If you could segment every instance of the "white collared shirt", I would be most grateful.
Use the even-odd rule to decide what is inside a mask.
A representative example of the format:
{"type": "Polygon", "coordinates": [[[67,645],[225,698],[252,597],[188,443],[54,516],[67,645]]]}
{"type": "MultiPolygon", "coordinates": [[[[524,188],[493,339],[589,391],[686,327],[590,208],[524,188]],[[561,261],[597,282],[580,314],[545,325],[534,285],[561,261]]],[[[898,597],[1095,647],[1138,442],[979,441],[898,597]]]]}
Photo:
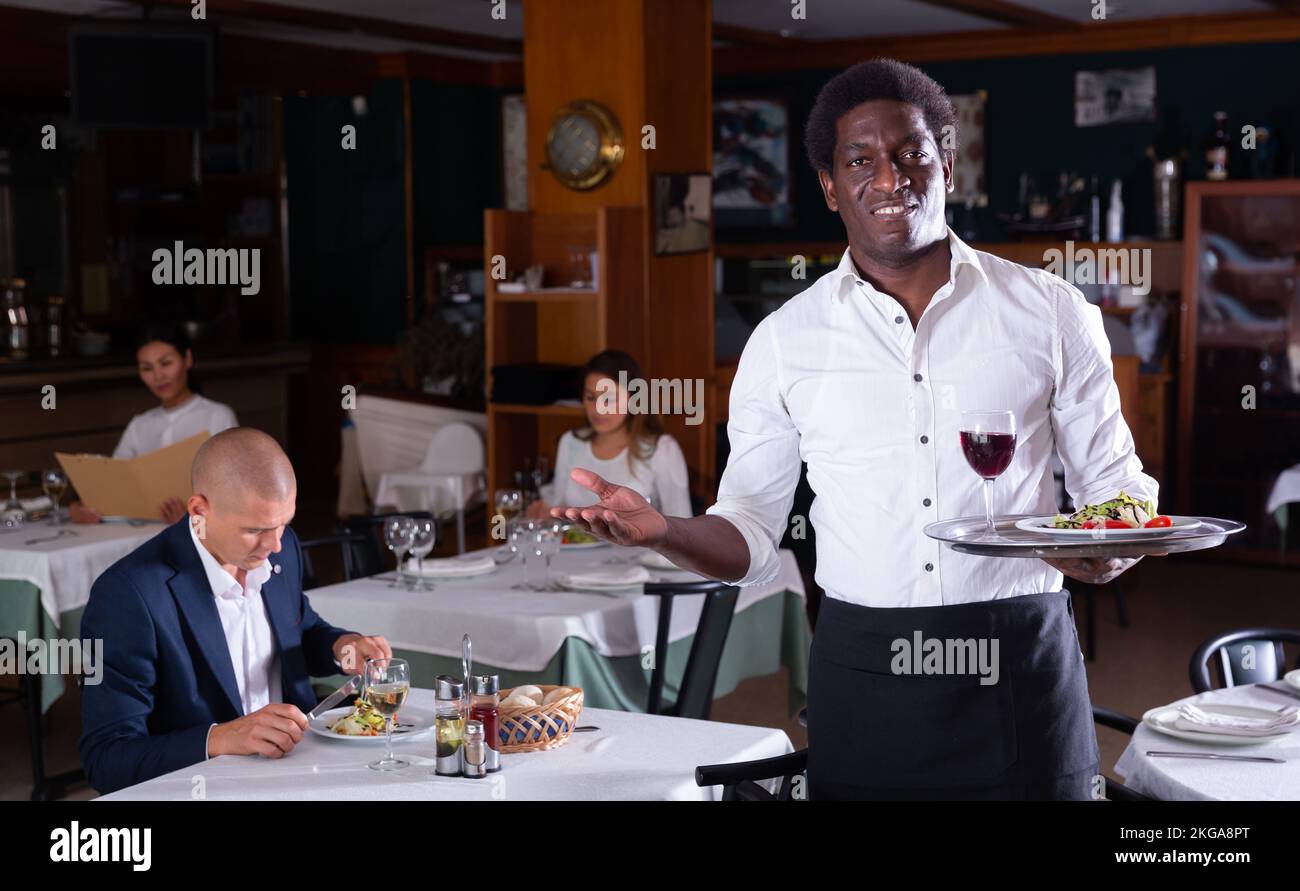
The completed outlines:
{"type": "Polygon", "coordinates": [[[236,415],[229,406],[195,394],[183,404],[172,409],[159,406],[134,416],[128,424],[113,454],[114,459],[132,458],[173,444],[205,431],[212,435],[237,425],[236,415]]]}
{"type": "Polygon", "coordinates": [[[200,557],[215,600],[229,651],[244,715],[250,714],[273,702],[282,702],[280,663],[272,630],[260,589],[272,573],[269,560],[247,572],[242,586],[201,543],[191,521],[191,537],[200,557]]]}
{"type": "Polygon", "coordinates": [[[745,347],[730,394],[729,455],[716,504],[706,512],[729,519],[747,540],[751,566],[739,584],[759,584],[775,578],[779,567],[776,547],[784,533],[803,459],[815,497],[809,518],[816,532],[816,579],[830,597],[871,607],[919,607],[996,599],[1060,589],[1063,575],[1040,560],[960,555],[924,535],[923,526],[941,519],[984,515],[982,482],[963,457],[958,435],[962,410],[1012,410],[1017,420],[1016,455],[992,488],[994,514],[1055,514],[1051,462],[1054,447],[1064,465],[1066,487],[1076,506],[1111,499],[1122,489],[1137,499],[1156,499],[1159,485],[1143,471],[1123,417],[1100,312],[1077,289],[1044,270],[1031,269],[970,248],[950,232],[950,280],[937,291],[913,329],[903,305],[861,278],[847,249],[838,267],[761,321],[745,347]]]}

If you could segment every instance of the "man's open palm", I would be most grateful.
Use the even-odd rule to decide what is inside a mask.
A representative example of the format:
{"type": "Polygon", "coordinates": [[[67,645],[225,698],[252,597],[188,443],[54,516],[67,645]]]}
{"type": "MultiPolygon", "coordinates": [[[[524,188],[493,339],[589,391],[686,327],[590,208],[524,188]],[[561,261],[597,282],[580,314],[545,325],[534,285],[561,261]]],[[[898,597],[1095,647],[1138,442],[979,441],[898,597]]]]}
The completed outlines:
{"type": "Polygon", "coordinates": [[[654,547],[663,541],[667,533],[667,523],[664,517],[633,489],[613,484],[591,471],[579,468],[571,471],[571,479],[595,493],[600,500],[596,505],[585,508],[559,506],[551,509],[551,516],[568,520],[599,538],[625,546],[654,547]]]}

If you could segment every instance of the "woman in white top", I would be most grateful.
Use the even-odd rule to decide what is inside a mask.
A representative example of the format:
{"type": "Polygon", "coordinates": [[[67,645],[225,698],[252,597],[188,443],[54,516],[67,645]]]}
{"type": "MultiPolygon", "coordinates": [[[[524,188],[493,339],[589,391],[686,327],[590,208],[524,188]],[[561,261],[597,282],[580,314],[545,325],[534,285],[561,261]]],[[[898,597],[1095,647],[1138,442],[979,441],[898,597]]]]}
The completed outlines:
{"type": "Polygon", "coordinates": [[[631,488],[651,500],[656,509],[667,516],[692,517],[687,467],[682,450],[673,437],[665,433],[658,417],[650,413],[627,413],[627,390],[618,386],[621,371],[627,381],[645,380],[636,361],[626,352],[611,350],[595,355],[584,368],[583,401],[589,426],[564,433],[558,443],[553,484],[543,488],[543,498],[529,506],[528,517],[547,518],[552,504],[583,507],[597,503],[596,495],[571,480],[569,472],[577,466],[591,470],[610,482],[631,488]]]}
{"type": "MultiPolygon", "coordinates": [[[[132,458],[178,442],[205,431],[212,435],[237,425],[236,416],[229,406],[208,399],[191,391],[189,380],[193,357],[188,339],[179,328],[160,326],[147,329],[138,339],[136,355],[139,377],[161,404],[132,418],[113,452],[113,458],[132,458]]],[[[172,498],[158,507],[160,518],[170,523],[180,519],[187,511],[180,498],[172,498]]],[[[78,501],[70,505],[70,517],[77,522],[90,523],[99,522],[100,513],[78,501]]]]}

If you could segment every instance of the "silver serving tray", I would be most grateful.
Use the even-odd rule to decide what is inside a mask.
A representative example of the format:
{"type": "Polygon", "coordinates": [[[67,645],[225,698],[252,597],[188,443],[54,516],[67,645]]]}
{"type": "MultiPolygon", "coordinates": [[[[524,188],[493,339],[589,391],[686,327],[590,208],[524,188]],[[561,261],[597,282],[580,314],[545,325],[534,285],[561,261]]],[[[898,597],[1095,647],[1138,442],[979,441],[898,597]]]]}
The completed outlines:
{"type": "Polygon", "coordinates": [[[923,530],[926,535],[942,542],[955,551],[972,555],[1019,558],[1108,558],[1180,553],[1218,547],[1231,535],[1246,529],[1245,523],[1210,517],[1196,517],[1202,525],[1185,531],[1173,530],[1166,536],[1144,539],[1106,540],[1105,530],[1098,530],[1097,538],[1063,539],[1015,528],[1016,521],[1036,515],[1022,514],[995,517],[995,540],[984,540],[986,522],[984,517],[962,517],[929,524],[923,530]]]}

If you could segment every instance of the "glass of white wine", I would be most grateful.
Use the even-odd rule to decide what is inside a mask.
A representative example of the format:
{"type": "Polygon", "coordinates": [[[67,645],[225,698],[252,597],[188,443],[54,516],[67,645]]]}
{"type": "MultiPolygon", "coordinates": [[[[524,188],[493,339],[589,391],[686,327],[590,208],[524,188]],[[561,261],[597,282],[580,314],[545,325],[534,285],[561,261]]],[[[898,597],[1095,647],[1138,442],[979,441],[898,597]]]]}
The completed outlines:
{"type": "Polygon", "coordinates": [[[51,525],[61,525],[60,501],[67,487],[68,483],[66,476],[62,470],[58,468],[45,469],[42,475],[42,483],[43,491],[52,503],[51,520],[51,525]]]}
{"type": "Polygon", "coordinates": [[[392,750],[392,731],[399,709],[404,705],[410,690],[410,675],[408,663],[404,659],[391,658],[367,660],[365,667],[365,695],[367,701],[375,711],[385,718],[387,754],[381,759],[368,764],[371,769],[386,771],[403,769],[409,766],[409,762],[394,758],[392,750]]]}

